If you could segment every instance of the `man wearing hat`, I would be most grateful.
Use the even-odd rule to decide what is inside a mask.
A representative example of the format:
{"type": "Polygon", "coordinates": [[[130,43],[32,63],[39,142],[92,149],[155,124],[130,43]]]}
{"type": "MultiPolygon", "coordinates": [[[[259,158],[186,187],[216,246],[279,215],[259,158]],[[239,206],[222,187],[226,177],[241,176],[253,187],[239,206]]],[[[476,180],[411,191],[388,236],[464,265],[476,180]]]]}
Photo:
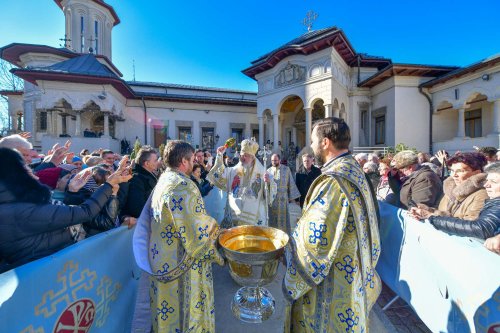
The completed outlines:
{"type": "Polygon", "coordinates": [[[269,205],[271,205],[277,192],[277,187],[275,182],[271,182],[264,166],[256,159],[255,155],[259,149],[259,145],[253,140],[246,139],[241,142],[240,161],[233,167],[225,167],[223,161],[223,157],[226,147],[222,146],[217,149],[217,155],[214,166],[207,175],[207,179],[213,184],[222,190],[228,192],[228,200],[224,219],[222,224],[225,228],[234,225],[268,225],[268,215],[269,205]]]}
{"type": "Polygon", "coordinates": [[[418,204],[424,204],[430,207],[437,208],[443,193],[441,179],[427,166],[418,164],[418,156],[414,151],[408,150],[399,152],[395,155],[390,165],[401,173],[402,177],[400,181],[400,185],[395,181],[394,177],[390,176],[390,184],[395,194],[399,193],[400,203],[401,207],[407,209],[418,204]]]}

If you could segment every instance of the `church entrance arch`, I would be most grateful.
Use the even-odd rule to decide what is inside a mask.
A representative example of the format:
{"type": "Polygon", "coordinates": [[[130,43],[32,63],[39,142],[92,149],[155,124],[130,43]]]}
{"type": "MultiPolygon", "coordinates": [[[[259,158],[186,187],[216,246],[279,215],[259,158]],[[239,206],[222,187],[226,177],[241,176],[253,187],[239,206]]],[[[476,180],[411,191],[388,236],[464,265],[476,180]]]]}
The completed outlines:
{"type": "MultiPolygon", "coordinates": [[[[305,133],[306,125],[306,117],[305,112],[302,107],[295,115],[294,126],[296,130],[297,134],[297,144],[301,150],[303,148],[307,145],[308,147],[311,143],[306,141],[306,131],[305,133]]],[[[313,105],[311,117],[312,123],[311,130],[314,124],[314,123],[321,119],[325,118],[325,111],[324,102],[322,99],[318,99],[313,105]]]]}
{"type": "Polygon", "coordinates": [[[282,158],[288,160],[288,161],[293,160],[297,149],[297,130],[295,126],[295,117],[297,113],[304,108],[304,103],[301,97],[297,95],[289,95],[281,101],[279,109],[280,121],[279,127],[280,133],[279,137],[281,145],[280,147],[282,158]]]}
{"type": "MultiPolygon", "coordinates": [[[[104,128],[104,116],[103,114],[99,114],[93,117],[91,124],[91,128],[92,132],[96,133],[99,138],[101,136],[105,133],[104,128]]],[[[113,138],[115,138],[115,119],[111,117],[109,119],[109,135],[113,138]]]]}

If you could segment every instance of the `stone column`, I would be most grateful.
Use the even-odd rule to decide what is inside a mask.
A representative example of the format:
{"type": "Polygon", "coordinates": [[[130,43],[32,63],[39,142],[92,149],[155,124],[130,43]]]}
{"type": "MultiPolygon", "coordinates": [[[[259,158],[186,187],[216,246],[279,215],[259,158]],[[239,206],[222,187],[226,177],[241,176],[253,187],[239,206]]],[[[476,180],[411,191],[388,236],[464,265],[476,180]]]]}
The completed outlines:
{"type": "Polygon", "coordinates": [[[460,107],[458,110],[458,121],[457,134],[457,138],[464,138],[465,136],[465,119],[464,117],[465,109],[464,107],[460,107]]]}
{"type": "Polygon", "coordinates": [[[266,136],[266,140],[272,141],[274,136],[273,128],[274,130],[272,119],[266,116],[267,130],[266,136]]]}
{"type": "Polygon", "coordinates": [[[338,108],[334,108],[333,111],[333,117],[340,118],[340,109],[338,108]]]}
{"type": "Polygon", "coordinates": [[[53,135],[53,111],[49,110],[47,110],[47,129],[46,131],[48,135],[53,135]]]}
{"type": "Polygon", "coordinates": [[[494,100],[493,105],[493,129],[492,134],[500,134],[500,99],[496,99],[498,100],[494,100]]]}
{"type": "Polygon", "coordinates": [[[15,114],[11,114],[10,117],[11,121],[10,126],[10,130],[13,132],[15,132],[17,128],[17,118],[15,114]]]}
{"type": "Polygon", "coordinates": [[[293,126],[292,129],[292,140],[295,146],[296,144],[297,146],[297,130],[295,126],[293,126]]]}
{"type": "Polygon", "coordinates": [[[104,131],[103,136],[105,137],[109,137],[109,114],[108,112],[104,112],[104,131]]]}
{"type": "Polygon", "coordinates": [[[330,104],[324,104],[325,110],[325,118],[332,117],[333,114],[332,109],[332,105],[330,104]]]}
{"type": "Polygon", "coordinates": [[[279,132],[279,115],[277,114],[273,114],[273,148],[274,150],[278,150],[279,132]]]}
{"type": "Polygon", "coordinates": [[[75,133],[75,136],[81,136],[81,111],[77,110],[76,113],[75,133]]]}
{"type": "Polygon", "coordinates": [[[311,143],[311,139],[312,119],[312,108],[304,108],[305,114],[305,146],[309,146],[311,143]]]}
{"type": "Polygon", "coordinates": [[[258,140],[260,148],[261,147],[263,147],[265,143],[264,140],[264,120],[263,116],[259,117],[258,116],[259,126],[259,136],[258,140]]]}

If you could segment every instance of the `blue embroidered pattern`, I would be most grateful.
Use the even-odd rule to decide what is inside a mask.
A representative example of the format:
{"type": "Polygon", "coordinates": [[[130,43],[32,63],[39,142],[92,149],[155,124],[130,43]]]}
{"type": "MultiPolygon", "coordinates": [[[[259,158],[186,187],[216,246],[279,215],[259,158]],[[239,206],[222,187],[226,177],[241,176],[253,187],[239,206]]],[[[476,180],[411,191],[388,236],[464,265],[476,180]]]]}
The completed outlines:
{"type": "Polygon", "coordinates": [[[200,275],[202,272],[202,260],[198,260],[198,261],[193,263],[191,267],[191,269],[196,270],[197,270],[200,275]]]}
{"type": "Polygon", "coordinates": [[[160,236],[163,238],[167,238],[166,242],[169,246],[170,245],[173,243],[172,237],[177,238],[179,238],[179,233],[177,232],[173,232],[173,227],[172,225],[168,225],[165,227],[165,231],[160,233],[160,236]]]}
{"type": "Polygon", "coordinates": [[[205,212],[204,202],[202,198],[197,198],[197,204],[195,208],[195,212],[197,213],[201,213],[205,212]]]}
{"type": "Polygon", "coordinates": [[[325,205],[325,201],[322,199],[323,193],[323,191],[320,191],[320,192],[316,198],[312,201],[311,205],[316,204],[314,203],[318,202],[322,205],[325,205]]]}
{"type": "Polygon", "coordinates": [[[164,274],[168,272],[169,265],[167,264],[169,263],[164,263],[163,267],[162,265],[163,270],[157,270],[157,274],[164,274]]]}
{"type": "Polygon", "coordinates": [[[326,276],[324,273],[324,271],[326,268],[325,264],[322,264],[318,267],[316,263],[314,262],[312,262],[311,265],[314,269],[314,272],[312,273],[312,277],[315,278],[319,275],[323,278],[327,277],[326,276]]]}
{"type": "Polygon", "coordinates": [[[372,259],[373,261],[377,260],[378,256],[380,252],[380,251],[379,247],[378,249],[375,243],[372,243],[372,259]]]}
{"type": "Polygon", "coordinates": [[[354,221],[354,217],[353,216],[349,216],[347,219],[347,224],[345,228],[347,231],[351,233],[355,231],[356,229],[354,221]]]}
{"type": "Polygon", "coordinates": [[[151,289],[153,290],[153,294],[156,295],[157,293],[157,287],[154,282],[155,281],[151,281],[151,289]]]}
{"type": "Polygon", "coordinates": [[[183,243],[186,243],[186,238],[181,235],[186,233],[185,228],[184,226],[183,226],[179,228],[179,232],[175,234],[174,233],[174,237],[178,237],[183,243]]]}
{"type": "Polygon", "coordinates": [[[353,260],[349,255],[346,255],[343,259],[344,263],[343,265],[340,261],[335,264],[335,266],[341,271],[345,271],[346,273],[345,277],[346,281],[350,284],[352,283],[354,279],[352,275],[352,274],[356,272],[356,267],[353,267],[351,264],[353,260]]]}
{"type": "Polygon", "coordinates": [[[205,303],[206,295],[202,290],[200,297],[201,300],[198,302],[197,303],[195,307],[201,309],[203,312],[205,308],[205,303]]]}
{"type": "Polygon", "coordinates": [[[340,321],[347,324],[346,333],[352,333],[354,332],[353,327],[358,325],[359,321],[359,316],[356,316],[354,311],[350,308],[349,307],[346,311],[347,318],[343,313],[338,313],[338,318],[339,316],[340,321]]]}
{"type": "Polygon", "coordinates": [[[154,260],[156,255],[159,253],[157,249],[157,245],[155,242],[154,245],[152,249],[150,250],[152,253],[152,259],[154,260]]]}
{"type": "Polygon", "coordinates": [[[174,308],[169,306],[168,302],[164,300],[161,304],[162,307],[161,308],[157,308],[157,315],[160,315],[161,313],[161,319],[165,321],[168,317],[168,313],[172,313],[174,312],[174,308]]]}
{"type": "Polygon", "coordinates": [[[375,284],[374,282],[375,282],[373,278],[374,278],[374,271],[372,267],[366,274],[366,278],[365,287],[369,284],[370,288],[373,289],[375,284]]]}
{"type": "MultiPolygon", "coordinates": [[[[203,260],[208,260],[212,258],[213,256],[214,258],[215,253],[214,249],[212,249],[207,252],[209,253],[204,254],[203,260]]],[[[209,277],[209,275],[206,276],[209,277]]]]}
{"type": "Polygon", "coordinates": [[[172,202],[174,205],[171,209],[172,213],[173,212],[177,209],[179,209],[180,212],[181,210],[182,212],[183,208],[181,204],[183,200],[183,199],[181,196],[178,201],[174,198],[172,198],[172,202]]]}
{"type": "Polygon", "coordinates": [[[324,224],[319,224],[318,228],[316,228],[316,223],[314,222],[310,222],[309,224],[309,228],[313,233],[314,234],[309,236],[309,243],[314,244],[316,244],[316,241],[319,240],[321,245],[325,246],[329,243],[328,242],[327,238],[324,238],[323,235],[327,230],[327,226],[324,224]]]}
{"type": "Polygon", "coordinates": [[[203,237],[207,237],[208,238],[209,236],[207,232],[208,228],[208,224],[207,226],[206,224],[204,228],[200,227],[198,227],[198,229],[200,232],[200,236],[198,238],[200,241],[203,237]]]}

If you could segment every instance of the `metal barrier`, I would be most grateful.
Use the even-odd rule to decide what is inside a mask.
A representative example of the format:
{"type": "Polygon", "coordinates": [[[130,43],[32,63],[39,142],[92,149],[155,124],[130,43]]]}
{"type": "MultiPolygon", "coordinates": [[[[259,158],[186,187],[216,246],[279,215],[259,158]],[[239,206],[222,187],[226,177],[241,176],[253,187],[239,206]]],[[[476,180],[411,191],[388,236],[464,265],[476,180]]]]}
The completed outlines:
{"type": "Polygon", "coordinates": [[[370,153],[379,152],[385,155],[389,152],[389,147],[383,147],[377,146],[379,147],[353,147],[353,154],[364,153],[370,153]]]}

